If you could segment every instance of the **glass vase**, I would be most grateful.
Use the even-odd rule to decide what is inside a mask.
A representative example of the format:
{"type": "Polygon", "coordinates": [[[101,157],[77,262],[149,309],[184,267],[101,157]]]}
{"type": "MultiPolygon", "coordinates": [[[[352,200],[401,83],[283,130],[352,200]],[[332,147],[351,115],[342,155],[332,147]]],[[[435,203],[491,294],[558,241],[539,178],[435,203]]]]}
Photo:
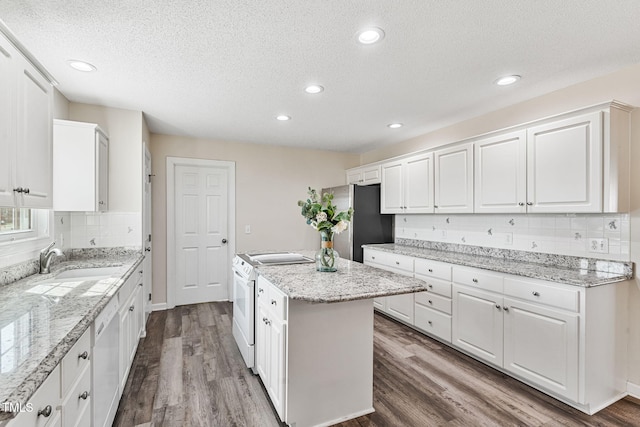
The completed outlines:
{"type": "Polygon", "coordinates": [[[337,271],[337,267],[339,255],[337,251],[333,247],[333,233],[329,230],[320,230],[321,240],[321,248],[316,254],[315,258],[317,271],[324,272],[333,272],[337,271]]]}

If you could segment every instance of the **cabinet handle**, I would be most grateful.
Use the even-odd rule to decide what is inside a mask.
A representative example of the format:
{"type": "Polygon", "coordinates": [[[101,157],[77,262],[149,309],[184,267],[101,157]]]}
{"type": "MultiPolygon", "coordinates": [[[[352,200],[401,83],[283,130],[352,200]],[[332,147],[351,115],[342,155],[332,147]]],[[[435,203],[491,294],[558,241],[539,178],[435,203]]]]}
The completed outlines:
{"type": "Polygon", "coordinates": [[[52,411],[52,407],[51,405],[47,405],[44,409],[38,410],[37,414],[38,418],[40,416],[48,417],[51,415],[52,411]]]}
{"type": "Polygon", "coordinates": [[[478,283],[478,279],[477,278],[473,278],[472,281],[474,283],[478,283]]]}
{"type": "Polygon", "coordinates": [[[540,296],[540,293],[536,291],[534,291],[533,290],[532,295],[538,297],[540,296]]]}
{"type": "Polygon", "coordinates": [[[433,269],[429,268],[431,269],[428,269],[429,274],[430,273],[433,273],[433,269]]]}
{"type": "Polygon", "coordinates": [[[518,204],[519,206],[523,206],[526,204],[522,202],[519,202],[518,204]]]}
{"type": "Polygon", "coordinates": [[[130,312],[134,311],[135,307],[134,305],[133,305],[129,307],[129,311],[132,311],[130,312]]]}
{"type": "Polygon", "coordinates": [[[506,312],[510,311],[509,310],[509,308],[505,306],[504,308],[503,306],[503,310],[506,312]]]}
{"type": "Polygon", "coordinates": [[[271,304],[275,306],[276,304],[277,306],[277,301],[272,299],[271,302],[271,304]]]}
{"type": "Polygon", "coordinates": [[[527,206],[531,206],[534,204],[531,202],[527,202],[527,204],[526,202],[527,206]]]}
{"type": "Polygon", "coordinates": [[[79,395],[79,399],[81,399],[85,400],[89,397],[89,393],[88,391],[84,391],[83,393],[79,395]]]}
{"type": "Polygon", "coordinates": [[[80,359],[84,359],[84,360],[88,359],[88,353],[89,352],[85,351],[84,352],[78,355],[79,360],[80,359]]]}
{"type": "Polygon", "coordinates": [[[500,310],[501,308],[502,307],[498,304],[495,305],[496,309],[500,310]]]}

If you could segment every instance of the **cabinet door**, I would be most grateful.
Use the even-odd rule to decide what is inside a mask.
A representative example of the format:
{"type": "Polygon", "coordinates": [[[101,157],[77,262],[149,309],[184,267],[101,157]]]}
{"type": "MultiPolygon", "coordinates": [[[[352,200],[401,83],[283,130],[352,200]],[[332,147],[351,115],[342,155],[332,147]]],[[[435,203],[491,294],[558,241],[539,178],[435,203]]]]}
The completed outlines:
{"type": "Polygon", "coordinates": [[[373,303],[374,309],[378,309],[379,311],[386,312],[387,308],[387,297],[379,297],[373,299],[373,303]]]}
{"type": "Polygon", "coordinates": [[[396,295],[386,297],[387,299],[386,312],[387,314],[409,324],[413,325],[414,321],[414,296],[412,292],[408,294],[396,295]]]}
{"type": "Polygon", "coordinates": [[[98,182],[97,186],[98,196],[98,211],[108,211],[108,190],[109,154],[109,142],[105,135],[100,132],[96,132],[96,136],[98,147],[97,174],[98,174],[97,178],[98,182]]]}
{"type": "Polygon", "coordinates": [[[593,113],[538,126],[529,129],[527,135],[527,196],[528,212],[602,212],[603,176],[603,145],[602,112],[593,113]]]}
{"type": "Polygon", "coordinates": [[[375,165],[377,166],[372,166],[366,167],[362,169],[362,183],[365,185],[376,184],[381,182],[381,169],[380,165],[375,165]]]}
{"type": "Polygon", "coordinates": [[[509,371],[546,389],[578,402],[578,314],[549,309],[533,304],[505,298],[504,327],[504,368],[509,371]]]}
{"type": "Polygon", "coordinates": [[[270,342],[270,350],[268,358],[269,382],[267,388],[275,409],[282,420],[284,416],[286,369],[286,324],[282,321],[272,317],[268,325],[269,340],[270,342]]]}
{"type": "Polygon", "coordinates": [[[469,143],[447,149],[436,151],[434,155],[435,167],[435,174],[434,211],[437,213],[473,213],[473,145],[469,143]]]}
{"type": "Polygon", "coordinates": [[[382,166],[381,199],[381,213],[404,213],[403,188],[403,162],[399,161],[397,162],[389,163],[382,166]]]}
{"type": "Polygon", "coordinates": [[[433,158],[431,153],[408,159],[405,165],[404,198],[405,213],[433,213],[434,198],[433,185],[433,158]]]}
{"type": "Polygon", "coordinates": [[[53,87],[24,58],[20,57],[21,71],[19,75],[18,91],[17,142],[17,158],[16,185],[28,189],[28,193],[21,193],[19,197],[21,206],[33,208],[52,208],[53,204],[52,191],[52,123],[53,87]]]}
{"type": "Polygon", "coordinates": [[[120,386],[120,390],[124,390],[126,383],[130,367],[129,362],[130,352],[131,344],[130,346],[131,314],[126,304],[119,312],[120,322],[120,330],[119,335],[120,339],[119,346],[119,364],[120,386]]]}
{"type": "Polygon", "coordinates": [[[503,362],[503,326],[502,297],[492,293],[460,286],[454,284],[453,288],[452,343],[455,346],[488,362],[501,367],[503,362]]]}
{"type": "Polygon", "coordinates": [[[363,175],[362,170],[358,169],[357,170],[353,170],[347,171],[347,177],[346,175],[347,184],[359,184],[363,183],[363,175]]]}
{"type": "Polygon", "coordinates": [[[504,212],[521,213],[526,212],[526,131],[523,130],[474,142],[474,185],[475,213],[500,213],[504,212]]]}
{"type": "Polygon", "coordinates": [[[15,164],[15,155],[14,151],[16,135],[15,132],[15,104],[16,100],[15,96],[14,85],[16,79],[15,74],[15,56],[18,54],[10,43],[0,33],[0,206],[7,207],[15,206],[13,175],[15,164]]]}
{"type": "Polygon", "coordinates": [[[270,352],[270,346],[268,326],[266,322],[267,316],[267,312],[265,306],[259,303],[257,311],[257,318],[255,322],[255,329],[256,340],[255,344],[256,358],[256,369],[266,387],[268,387],[269,379],[268,375],[269,371],[267,367],[268,360],[268,356],[270,352]]]}

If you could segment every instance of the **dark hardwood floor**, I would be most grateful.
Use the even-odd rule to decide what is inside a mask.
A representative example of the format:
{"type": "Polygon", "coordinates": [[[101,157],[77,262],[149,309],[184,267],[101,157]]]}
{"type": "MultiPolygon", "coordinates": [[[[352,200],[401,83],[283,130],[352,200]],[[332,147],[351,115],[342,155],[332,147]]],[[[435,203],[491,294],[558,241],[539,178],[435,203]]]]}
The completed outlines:
{"type": "MultiPolygon", "coordinates": [[[[640,400],[626,398],[592,416],[582,413],[407,327],[381,315],[376,315],[374,343],[374,403],[375,413],[339,424],[343,427],[420,426],[640,426],[640,400]]],[[[147,324],[147,337],[141,340],[114,424],[121,427],[150,426],[226,427],[231,426],[264,427],[280,425],[260,382],[245,366],[231,334],[232,303],[209,303],[179,307],[171,310],[152,313],[147,324]]]]}

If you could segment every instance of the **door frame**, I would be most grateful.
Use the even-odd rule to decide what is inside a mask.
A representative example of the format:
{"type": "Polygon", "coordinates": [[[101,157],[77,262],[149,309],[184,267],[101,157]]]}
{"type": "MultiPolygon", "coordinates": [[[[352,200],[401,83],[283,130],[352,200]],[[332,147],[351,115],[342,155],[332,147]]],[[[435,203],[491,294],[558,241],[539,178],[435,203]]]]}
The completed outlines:
{"type": "Polygon", "coordinates": [[[227,192],[228,196],[227,249],[228,261],[227,284],[229,300],[233,300],[233,285],[231,280],[233,276],[231,261],[235,252],[235,162],[205,159],[172,157],[168,156],[166,162],[167,184],[167,191],[166,195],[167,201],[167,242],[166,283],[167,305],[168,309],[174,308],[176,299],[175,292],[176,275],[175,220],[175,169],[179,166],[211,167],[226,168],[228,172],[227,192]]]}

